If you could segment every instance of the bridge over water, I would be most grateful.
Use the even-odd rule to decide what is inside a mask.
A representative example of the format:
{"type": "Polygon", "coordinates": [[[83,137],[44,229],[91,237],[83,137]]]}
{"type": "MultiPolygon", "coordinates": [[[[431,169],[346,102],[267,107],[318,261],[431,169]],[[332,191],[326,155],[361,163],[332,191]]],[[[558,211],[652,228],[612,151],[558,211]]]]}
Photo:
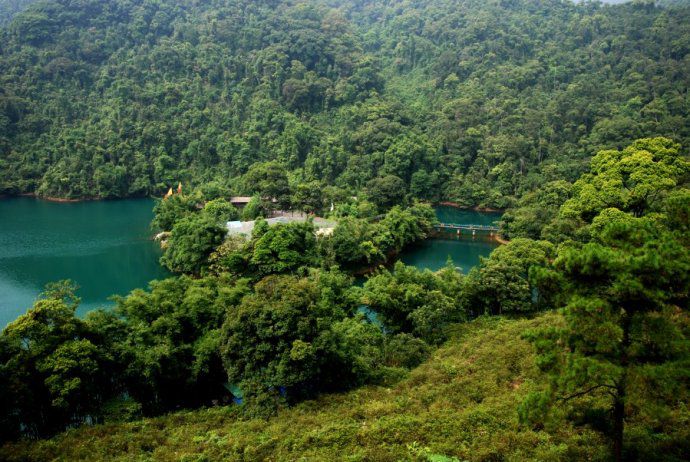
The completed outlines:
{"type": "Polygon", "coordinates": [[[473,235],[477,232],[487,232],[491,234],[499,232],[499,227],[494,225],[463,224],[451,223],[439,223],[435,225],[435,229],[439,231],[445,230],[450,231],[456,230],[459,234],[463,231],[471,231],[473,235]]]}

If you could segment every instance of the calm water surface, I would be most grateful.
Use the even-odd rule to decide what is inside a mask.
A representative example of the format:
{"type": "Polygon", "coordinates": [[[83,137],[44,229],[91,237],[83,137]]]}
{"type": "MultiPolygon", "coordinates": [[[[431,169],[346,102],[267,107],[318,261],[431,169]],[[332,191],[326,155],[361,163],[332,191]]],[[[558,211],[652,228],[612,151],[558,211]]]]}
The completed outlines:
{"type": "Polygon", "coordinates": [[[95,308],[113,306],[108,299],[113,294],[124,295],[134,288],[145,287],[150,280],[163,278],[169,274],[159,265],[160,249],[151,239],[149,224],[152,217],[153,200],[145,199],[114,201],[94,201],[74,203],[55,203],[29,198],[0,199],[0,329],[30,308],[46,283],[63,279],[73,279],[80,287],[78,295],[83,300],[77,312],[82,314],[95,308]]]}
{"type": "MultiPolygon", "coordinates": [[[[460,235],[450,232],[443,238],[429,239],[405,250],[401,253],[399,258],[403,263],[425,269],[436,270],[444,267],[449,257],[453,260],[454,265],[466,273],[473,267],[479,264],[480,257],[487,257],[498,244],[495,240],[490,240],[488,235],[480,233],[473,238],[470,234],[460,235]]],[[[439,221],[446,223],[486,225],[491,225],[501,218],[501,213],[490,213],[459,209],[445,206],[436,207],[436,213],[439,221]]]]}
{"type": "Polygon", "coordinates": [[[473,210],[459,209],[454,207],[444,206],[438,206],[436,209],[436,215],[439,221],[446,223],[466,224],[485,225],[494,225],[501,217],[502,213],[498,212],[481,212],[473,210]]]}

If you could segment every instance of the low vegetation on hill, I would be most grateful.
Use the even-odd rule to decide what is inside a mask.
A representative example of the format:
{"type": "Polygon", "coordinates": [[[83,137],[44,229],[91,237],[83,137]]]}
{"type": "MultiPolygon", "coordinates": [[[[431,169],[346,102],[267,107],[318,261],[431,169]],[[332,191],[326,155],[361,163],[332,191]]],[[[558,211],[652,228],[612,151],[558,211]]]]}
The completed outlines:
{"type": "MultiPolygon", "coordinates": [[[[606,460],[608,450],[605,441],[594,431],[575,427],[559,415],[541,430],[520,425],[517,406],[529,392],[543,388],[546,378],[536,367],[534,349],[522,336],[529,329],[562,323],[560,315],[548,314],[531,320],[514,320],[484,317],[457,327],[450,340],[427,361],[398,382],[389,386],[369,386],[344,394],[333,394],[286,409],[268,420],[242,418],[236,406],[181,412],[131,423],[82,427],[46,441],[8,445],[3,450],[9,461],[44,460],[164,461],[259,460],[283,461],[294,460],[317,461],[335,460],[352,461],[430,460],[435,461],[471,460],[606,460]]],[[[679,438],[690,435],[679,427],[679,438]]]]}
{"type": "MultiPolygon", "coordinates": [[[[222,460],[245,461],[339,461],[504,461],[610,460],[607,441],[595,429],[577,424],[594,417],[576,413],[576,407],[564,408],[539,428],[521,424],[517,408],[530,392],[543,390],[548,378],[535,367],[535,350],[522,336],[533,329],[563,325],[562,315],[550,313],[531,319],[514,320],[498,317],[484,317],[456,327],[450,340],[433,354],[430,360],[412,371],[400,381],[389,386],[367,386],[345,394],[326,395],[284,410],[268,420],[243,418],[237,406],[185,411],[135,422],[78,428],[49,440],[6,445],[2,450],[8,461],[81,460],[126,461],[205,461],[222,460]]],[[[629,450],[641,460],[681,460],[690,440],[690,418],[683,404],[679,403],[665,418],[665,433],[648,434],[644,417],[629,422],[629,431],[636,436],[629,450]],[[656,439],[665,448],[677,446],[676,452],[662,456],[644,444],[656,439]]],[[[585,397],[579,408],[594,408],[596,403],[585,397]]]]}

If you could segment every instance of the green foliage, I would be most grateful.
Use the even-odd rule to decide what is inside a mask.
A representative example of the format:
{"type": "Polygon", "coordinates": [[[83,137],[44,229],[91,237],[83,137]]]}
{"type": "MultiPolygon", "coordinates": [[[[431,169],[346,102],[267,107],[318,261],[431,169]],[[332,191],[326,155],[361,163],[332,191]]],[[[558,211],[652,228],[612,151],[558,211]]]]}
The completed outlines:
{"type": "Polygon", "coordinates": [[[304,268],[315,267],[326,265],[327,261],[326,249],[317,240],[314,226],[311,221],[301,222],[279,223],[270,226],[264,219],[256,220],[250,240],[238,235],[230,236],[213,252],[208,259],[212,272],[219,273],[228,272],[232,274],[245,276],[258,279],[270,274],[292,273],[304,268]]]}
{"type": "Polygon", "coordinates": [[[163,255],[160,262],[173,272],[197,274],[207,265],[208,258],[215,248],[223,242],[227,233],[227,228],[219,225],[217,220],[206,214],[200,214],[186,216],[176,222],[173,227],[163,255]]]}
{"type": "Polygon", "coordinates": [[[386,337],[385,350],[385,364],[395,367],[414,368],[429,358],[431,349],[423,340],[406,333],[401,333],[386,337]]]}
{"type": "Polygon", "coordinates": [[[98,420],[101,412],[100,406],[115,393],[110,375],[114,368],[112,354],[105,350],[89,324],[75,317],[78,300],[74,295],[76,287],[66,282],[48,286],[40,298],[29,311],[7,326],[0,336],[0,382],[3,386],[2,411],[2,439],[16,437],[20,432],[36,437],[47,436],[69,425],[79,424],[89,419],[98,420]]]}
{"type": "Polygon", "coordinates": [[[36,0],[4,0],[0,5],[0,26],[3,26],[10,22],[14,16],[22,11],[27,8],[27,7],[36,0]]]}
{"type": "MultiPolygon", "coordinates": [[[[375,311],[387,330],[393,333],[411,333],[429,343],[439,343],[446,338],[445,330],[450,323],[461,321],[466,317],[459,298],[454,298],[458,293],[457,288],[461,283],[459,278],[440,277],[427,270],[423,271],[397,262],[392,272],[384,270],[369,278],[364,285],[363,300],[370,308],[375,311]]],[[[453,272],[454,268],[447,268],[442,271],[453,272]]]]}
{"type": "MultiPolygon", "coordinates": [[[[595,2],[469,1],[441,0],[393,6],[380,0],[354,1],[222,1],[196,3],[88,0],[84,2],[5,0],[0,6],[8,25],[0,30],[0,194],[34,193],[61,197],[114,197],[160,195],[181,181],[193,188],[205,184],[204,199],[250,194],[276,198],[281,209],[294,199],[297,207],[311,212],[324,204],[317,195],[317,184],[339,186],[350,196],[367,194],[384,209],[412,197],[494,207],[512,206],[523,195],[553,180],[575,181],[586,168],[590,153],[621,148],[640,136],[665,136],[690,146],[686,95],[689,42],[687,5],[667,10],[642,1],[608,8],[595,2]]],[[[541,238],[531,228],[528,237],[541,238]]]]}
{"type": "MultiPolygon", "coordinates": [[[[554,264],[555,270],[563,274],[567,302],[564,309],[566,325],[561,331],[547,331],[534,336],[540,354],[540,366],[552,374],[551,398],[568,402],[582,396],[603,396],[602,409],[611,413],[611,426],[607,433],[613,439],[616,459],[623,457],[623,426],[633,413],[642,413],[653,427],[664,425],[675,402],[688,400],[687,389],[681,385],[688,372],[690,345],[687,328],[687,296],[690,285],[690,261],[688,248],[646,219],[622,216],[609,222],[596,237],[596,242],[562,250],[554,264]]],[[[592,408],[592,403],[586,400],[580,404],[592,408]]]]}
{"type": "Polygon", "coordinates": [[[394,175],[387,175],[383,177],[373,179],[368,182],[366,187],[368,198],[375,204],[382,209],[386,209],[400,203],[406,197],[406,187],[404,181],[400,178],[394,175]]]}
{"type": "Polygon", "coordinates": [[[310,222],[304,223],[295,223],[281,224],[268,228],[265,232],[255,238],[252,243],[252,250],[249,262],[259,275],[264,275],[294,271],[303,266],[316,266],[316,238],[314,232],[314,225],[310,222]]]}
{"type": "Polygon", "coordinates": [[[416,203],[407,208],[394,207],[386,213],[378,223],[373,223],[367,220],[350,217],[341,218],[328,241],[329,247],[333,252],[336,262],[346,268],[356,268],[364,266],[373,266],[386,260],[390,256],[399,252],[405,247],[427,237],[432,227],[436,222],[435,212],[429,205],[416,203]]]}
{"type": "Polygon", "coordinates": [[[514,208],[506,211],[501,218],[502,233],[510,239],[521,237],[537,240],[547,238],[549,233],[543,230],[555,219],[562,204],[570,198],[572,185],[562,180],[558,180],[546,184],[535,191],[528,193],[521,198],[514,208]]]}
{"type": "Polygon", "coordinates": [[[285,167],[277,162],[266,162],[253,164],[243,178],[244,183],[243,190],[251,195],[257,195],[263,200],[270,202],[275,199],[279,207],[287,208],[290,204],[289,197],[290,192],[285,167]]]}
{"type": "Polygon", "coordinates": [[[154,218],[152,221],[152,228],[161,231],[171,231],[176,223],[183,218],[190,215],[196,211],[196,206],[198,199],[192,196],[181,194],[175,194],[168,198],[158,201],[154,207],[154,218]]]}
{"type": "MultiPolygon", "coordinates": [[[[340,219],[331,236],[317,239],[314,224],[310,221],[302,222],[278,223],[271,226],[263,219],[256,220],[250,241],[244,241],[238,237],[231,238],[215,248],[214,253],[208,257],[216,273],[227,272],[257,279],[270,274],[293,272],[303,267],[327,267],[335,263],[351,271],[385,262],[388,257],[399,252],[405,247],[426,237],[436,219],[432,208],[424,204],[415,204],[408,208],[393,207],[377,224],[368,220],[345,217],[340,219]]],[[[197,222],[204,219],[207,214],[203,212],[178,222],[176,227],[187,226],[188,220],[192,218],[197,222]]],[[[175,247],[180,248],[173,231],[163,260],[175,247]]],[[[207,258],[200,254],[199,264],[205,267],[207,258]]],[[[180,271],[193,272],[187,265],[180,271]]]]}
{"type": "Polygon", "coordinates": [[[687,223],[688,189],[677,187],[688,173],[688,162],[678,154],[678,147],[666,139],[638,140],[623,151],[603,151],[593,158],[592,172],[574,184],[575,195],[562,206],[560,214],[580,221],[591,241],[584,243],[571,241],[561,246],[552,267],[535,273],[535,278],[545,280],[557,306],[563,306],[565,325],[535,331],[529,335],[539,353],[538,366],[549,373],[550,387],[544,394],[531,396],[522,405],[522,417],[529,422],[543,422],[548,416],[547,412],[556,402],[568,406],[586,422],[596,425],[611,439],[614,460],[656,458],[647,446],[655,433],[667,426],[676,403],[688,401],[687,377],[690,372],[690,335],[687,310],[690,287],[690,253],[687,223]],[[633,432],[625,429],[635,416],[642,416],[648,425],[633,432]]]}
{"type": "Polygon", "coordinates": [[[317,181],[310,181],[312,182],[298,184],[292,199],[292,206],[296,209],[308,213],[318,213],[322,211],[324,207],[324,202],[323,185],[317,181]]]}
{"type": "Polygon", "coordinates": [[[377,227],[370,222],[352,217],[345,217],[340,219],[329,240],[330,245],[334,252],[336,261],[344,267],[353,267],[363,264],[371,264],[386,258],[382,251],[376,245],[377,227]]]}
{"type": "Polygon", "coordinates": [[[235,220],[239,217],[239,213],[235,207],[228,201],[222,198],[218,198],[207,202],[204,204],[203,213],[211,218],[219,224],[224,226],[226,222],[235,220]]]}
{"type": "Polygon", "coordinates": [[[689,163],[676,142],[690,145],[690,110],[687,104],[690,8],[666,10],[644,0],[610,8],[595,2],[469,0],[395,3],[382,1],[216,1],[212,2],[59,0],[31,5],[18,1],[2,3],[13,19],[0,29],[0,194],[34,193],[40,196],[112,198],[161,194],[179,182],[198,188],[193,195],[176,194],[156,204],[154,229],[171,233],[161,261],[173,271],[192,274],[155,283],[118,300],[117,313],[95,312],[83,320],[74,316],[78,301],[69,285],[51,286],[31,310],[0,334],[0,427],[3,437],[44,436],[83,422],[124,419],[229,400],[226,385],[240,385],[250,414],[272,413],[282,403],[367,383],[393,384],[457,330],[459,335],[402,383],[387,389],[369,388],[296,406],[267,421],[236,421],[237,411],[221,409],[163,417],[154,423],[82,429],[34,446],[12,446],[2,457],[21,459],[127,459],[292,460],[296,458],[372,460],[605,460],[606,453],[597,429],[613,439],[617,458],[641,459],[681,459],[688,451],[688,198],[689,163]],[[435,274],[399,265],[371,276],[360,293],[338,268],[314,270],[336,264],[351,270],[383,263],[406,246],[427,237],[435,221],[433,210],[415,199],[450,200],[466,206],[516,207],[504,216],[503,233],[512,239],[465,278],[450,266],[435,274]],[[332,203],[340,221],[332,236],[317,242],[312,223],[271,226],[259,219],[249,242],[228,239],[222,223],[238,215],[226,199],[231,194],[253,195],[242,218],[266,217],[277,208],[321,212],[332,203]],[[470,315],[526,312],[547,307],[561,307],[563,312],[532,321],[482,320],[452,328],[470,315]],[[354,313],[361,300],[381,316],[384,332],[354,313]],[[519,337],[529,325],[537,362],[529,345],[519,337]],[[519,426],[514,404],[521,400],[520,417],[534,426],[519,426]]]}
{"type": "MultiPolygon", "coordinates": [[[[267,419],[238,418],[239,409],[224,407],[175,412],[159,417],[130,423],[79,428],[49,440],[16,443],[2,447],[7,461],[54,459],[124,461],[140,458],[159,460],[260,460],[290,461],[302,458],[321,461],[372,460],[425,460],[428,455],[440,454],[466,461],[509,460],[541,461],[560,460],[609,460],[605,441],[592,429],[575,425],[563,417],[557,417],[553,425],[543,429],[533,429],[520,425],[514,406],[527,394],[540,390],[546,378],[534,365],[535,355],[532,346],[520,337],[526,330],[562,324],[562,318],[553,313],[530,320],[509,320],[497,318],[481,318],[458,327],[449,341],[435,352],[430,359],[394,385],[368,386],[345,393],[328,394],[295,405],[267,419]]],[[[676,424],[668,438],[648,442],[650,450],[657,449],[657,460],[674,448],[681,448],[688,435],[687,415],[683,416],[683,404],[679,403],[670,421],[676,424]]],[[[638,418],[631,425],[637,428],[644,427],[644,419],[638,418]]]]}
{"type": "Polygon", "coordinates": [[[227,309],[237,303],[250,290],[246,280],[232,281],[225,278],[207,278],[195,280],[185,276],[151,283],[150,291],[136,290],[126,297],[118,299],[117,313],[123,317],[125,333],[113,346],[120,351],[126,368],[123,375],[127,390],[140,403],[147,414],[159,412],[179,406],[209,405],[213,399],[220,399],[225,393],[222,385],[226,379],[219,354],[220,330],[227,309]]]}
{"type": "Polygon", "coordinates": [[[666,195],[675,188],[687,181],[690,171],[690,163],[680,150],[680,146],[669,139],[663,138],[637,140],[629,146],[621,150],[611,150],[601,151],[592,158],[590,172],[585,174],[572,185],[559,181],[550,183],[522,198],[516,208],[507,212],[502,219],[503,233],[510,237],[529,237],[535,239],[544,239],[559,242],[569,239],[589,240],[587,225],[599,214],[606,209],[613,208],[639,216],[659,208],[666,195]]]}
{"type": "MultiPolygon", "coordinates": [[[[354,337],[342,324],[334,330],[334,323],[343,321],[346,312],[326,301],[333,296],[329,277],[320,277],[315,274],[308,278],[272,275],[257,283],[252,294],[244,298],[237,307],[229,311],[222,329],[223,333],[221,351],[229,382],[240,386],[245,400],[254,412],[262,413],[274,411],[275,405],[282,397],[291,401],[324,390],[342,389],[362,379],[355,373],[367,371],[362,350],[367,339],[354,337]]],[[[355,310],[352,306],[345,309],[349,312],[355,310]]]]}
{"type": "Polygon", "coordinates": [[[524,238],[517,238],[494,250],[488,258],[482,259],[479,266],[472,269],[464,282],[463,293],[465,300],[465,305],[470,312],[476,315],[483,314],[502,314],[526,312],[545,307],[544,299],[552,295],[549,291],[539,288],[530,277],[530,272],[547,265],[554,253],[554,247],[551,243],[544,241],[535,241],[524,238]]]}
{"type": "Polygon", "coordinates": [[[663,211],[663,215],[666,220],[666,224],[669,229],[676,233],[679,239],[685,239],[685,244],[689,244],[687,240],[690,235],[690,189],[686,188],[671,192],[664,202],[663,211]]]}
{"type": "Polygon", "coordinates": [[[621,151],[616,150],[602,151],[592,158],[591,173],[586,174],[573,185],[573,197],[565,202],[561,210],[561,216],[588,223],[604,209],[615,208],[639,217],[649,212],[662,200],[666,192],[673,189],[687,180],[690,173],[690,162],[681,155],[679,145],[666,138],[640,139],[621,151]]]}
{"type": "Polygon", "coordinates": [[[397,206],[391,209],[384,217],[380,223],[382,229],[378,239],[379,246],[383,247],[384,253],[393,252],[397,253],[411,243],[422,240],[427,237],[432,227],[437,221],[434,210],[427,204],[422,204],[416,203],[405,209],[397,206]]]}
{"type": "Polygon", "coordinates": [[[255,220],[261,217],[266,217],[270,216],[270,212],[271,210],[269,201],[263,201],[259,195],[254,195],[247,204],[242,211],[241,215],[242,221],[250,221],[255,220]]]}

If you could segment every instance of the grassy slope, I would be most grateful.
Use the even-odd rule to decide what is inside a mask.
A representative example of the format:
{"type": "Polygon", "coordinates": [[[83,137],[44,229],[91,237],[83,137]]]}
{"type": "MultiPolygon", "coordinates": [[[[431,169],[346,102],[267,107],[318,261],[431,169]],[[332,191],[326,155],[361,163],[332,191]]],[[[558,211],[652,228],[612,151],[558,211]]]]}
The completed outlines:
{"type": "Polygon", "coordinates": [[[7,446],[0,453],[12,460],[118,460],[194,461],[217,460],[292,460],[315,461],[338,460],[355,461],[428,460],[429,454],[442,454],[468,460],[583,460],[600,458],[605,450],[601,440],[590,430],[578,430],[563,422],[550,430],[536,431],[519,427],[516,408],[522,396],[540,383],[531,346],[519,337],[524,330],[541,324],[559,322],[557,315],[549,314],[533,320],[480,319],[458,328],[456,335],[427,362],[411,372],[407,378],[392,387],[367,387],[345,394],[327,396],[296,406],[267,421],[237,419],[235,410],[219,408],[178,413],[128,424],[88,427],[68,432],[51,440],[7,446]]]}

